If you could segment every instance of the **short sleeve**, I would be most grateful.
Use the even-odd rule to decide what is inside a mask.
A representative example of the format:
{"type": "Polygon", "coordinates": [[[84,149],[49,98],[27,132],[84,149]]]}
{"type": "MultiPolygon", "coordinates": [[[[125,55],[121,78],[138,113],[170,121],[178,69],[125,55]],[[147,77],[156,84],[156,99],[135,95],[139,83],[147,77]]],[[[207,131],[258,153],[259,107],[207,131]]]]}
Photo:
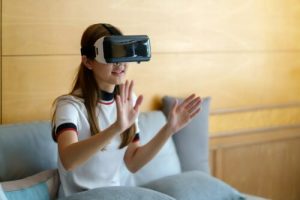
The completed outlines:
{"type": "Polygon", "coordinates": [[[54,126],[52,127],[53,129],[53,138],[56,142],[59,135],[59,134],[66,130],[73,130],[77,132],[78,122],[79,122],[78,117],[78,111],[75,105],[69,102],[62,100],[60,101],[58,101],[54,118],[54,126]]]}

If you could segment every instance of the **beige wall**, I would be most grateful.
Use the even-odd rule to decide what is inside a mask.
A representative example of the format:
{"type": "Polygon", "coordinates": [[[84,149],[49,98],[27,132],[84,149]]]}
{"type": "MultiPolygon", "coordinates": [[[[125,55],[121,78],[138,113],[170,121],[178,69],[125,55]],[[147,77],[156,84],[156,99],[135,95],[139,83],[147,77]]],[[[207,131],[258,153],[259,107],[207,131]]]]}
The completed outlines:
{"type": "Polygon", "coordinates": [[[3,0],[2,46],[2,122],[7,123],[45,119],[49,119],[51,103],[56,96],[69,91],[79,60],[79,43],[82,32],[90,24],[100,22],[108,22],[120,27],[126,34],[148,34],[151,38],[153,54],[151,62],[138,65],[132,63],[128,78],[137,81],[136,92],[146,96],[143,106],[143,111],[160,108],[160,99],[165,94],[183,97],[193,92],[203,96],[212,96],[211,134],[263,126],[300,124],[300,29],[300,4],[297,0],[237,1],[188,1],[151,1],[39,1],[29,0],[23,1],[3,0]],[[249,119],[257,119],[260,115],[264,120],[253,120],[249,125],[249,119]],[[257,113],[253,108],[264,109],[257,113]],[[236,119],[243,120],[236,126],[236,119]],[[273,116],[270,120],[264,118],[264,116],[273,116]]]}

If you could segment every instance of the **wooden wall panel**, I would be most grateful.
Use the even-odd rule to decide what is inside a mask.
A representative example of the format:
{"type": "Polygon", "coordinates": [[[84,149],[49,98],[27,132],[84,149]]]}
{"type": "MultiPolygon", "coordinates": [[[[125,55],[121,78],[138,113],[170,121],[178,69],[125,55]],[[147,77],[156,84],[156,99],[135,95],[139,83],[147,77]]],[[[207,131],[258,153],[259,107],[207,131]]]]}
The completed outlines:
{"type": "Polygon", "coordinates": [[[270,198],[276,200],[286,199],[295,200],[300,198],[300,179],[299,175],[300,163],[299,157],[300,153],[300,139],[294,139],[296,140],[285,141],[267,144],[262,144],[251,146],[241,147],[237,149],[226,149],[223,155],[223,180],[230,184],[239,188],[241,192],[250,193],[256,190],[255,194],[270,198]]]}
{"type": "MultiPolygon", "coordinates": [[[[3,56],[9,60],[13,60],[15,66],[22,68],[22,56],[28,55],[28,66],[32,59],[32,66],[41,55],[47,55],[53,65],[62,65],[56,60],[56,56],[68,57],[79,56],[79,42],[81,34],[87,25],[101,21],[118,25],[125,33],[132,34],[141,32],[149,34],[152,41],[153,57],[151,62],[135,67],[134,63],[128,77],[137,81],[136,93],[142,93],[146,96],[143,106],[143,110],[157,109],[161,106],[160,99],[165,94],[174,95],[183,97],[192,92],[197,93],[202,96],[212,96],[212,110],[227,108],[254,107],[260,106],[296,103],[300,101],[300,71],[299,46],[300,32],[297,26],[300,22],[299,2],[295,0],[239,1],[213,2],[192,0],[188,3],[178,0],[170,2],[152,1],[91,1],[63,1],[58,4],[51,1],[45,1],[41,2],[33,0],[18,1],[14,0],[4,0],[3,5],[3,22],[2,26],[3,56]]],[[[51,68],[51,73],[60,75],[63,68],[51,68]]],[[[9,99],[10,91],[3,91],[5,101],[15,101],[9,99]]],[[[10,89],[10,79],[6,79],[5,85],[10,89]]],[[[4,115],[12,110],[5,108],[4,115]]],[[[4,74],[5,78],[16,75],[4,74]]],[[[6,107],[11,102],[3,102],[6,107]]],[[[24,93],[30,89],[24,88],[24,93]]]]}
{"type": "Polygon", "coordinates": [[[211,155],[213,160],[213,173],[216,177],[220,178],[240,191],[246,193],[253,194],[269,198],[275,200],[287,199],[292,200],[296,200],[300,198],[300,148],[300,127],[296,128],[289,128],[265,131],[260,131],[243,134],[244,133],[223,137],[211,137],[211,151],[215,153],[211,155]]]}
{"type": "Polygon", "coordinates": [[[3,5],[3,55],[60,54],[79,54],[79,41],[82,31],[90,24],[100,22],[110,22],[122,28],[124,32],[130,34],[147,33],[152,38],[153,52],[164,52],[243,51],[264,50],[268,51],[281,50],[300,50],[300,32],[297,27],[300,21],[300,12],[299,1],[293,0],[240,1],[236,0],[222,2],[218,1],[192,0],[188,3],[180,0],[171,1],[98,1],[94,0],[84,1],[59,1],[61,2],[28,0],[23,1],[13,0],[4,0],[3,5]]]}
{"type": "MultiPolygon", "coordinates": [[[[236,108],[251,107],[291,103],[300,101],[300,61],[300,53],[280,53],[270,54],[242,53],[238,55],[229,53],[209,54],[173,54],[154,54],[152,60],[148,63],[144,63],[140,65],[132,65],[129,77],[136,79],[138,92],[143,93],[147,96],[150,102],[165,94],[180,96],[182,97],[194,92],[202,96],[212,96],[212,110],[218,110],[222,108],[236,108]],[[286,60],[291,60],[291,63],[287,63],[286,60]]],[[[155,109],[161,106],[156,99],[156,104],[145,103],[146,108],[155,109]]]]}
{"type": "MultiPolygon", "coordinates": [[[[299,73],[300,68],[294,65],[286,66],[282,61],[290,59],[300,63],[300,57],[298,53],[278,53],[276,58],[266,64],[271,55],[265,55],[247,54],[240,57],[229,54],[220,54],[216,55],[206,54],[154,54],[151,62],[140,64],[131,64],[128,73],[128,78],[136,81],[136,93],[145,95],[145,100],[142,106],[142,111],[157,109],[161,106],[161,99],[163,95],[185,96],[193,92],[203,96],[212,96],[212,110],[217,110],[224,108],[254,107],[258,105],[286,104],[300,99],[298,79],[295,74],[299,73]],[[252,76],[261,77],[254,81],[252,76]],[[278,63],[277,67],[273,67],[274,63],[278,63]],[[262,74],[270,74],[263,78],[262,74]],[[241,63],[247,58],[247,62],[241,63]],[[281,95],[288,91],[287,95],[281,95]]],[[[47,118],[48,114],[44,112],[34,116],[30,116],[30,110],[22,117],[15,112],[20,107],[37,106],[39,101],[36,97],[37,93],[42,91],[46,86],[44,100],[48,98],[48,107],[55,96],[66,93],[72,84],[74,74],[80,61],[80,56],[3,56],[3,116],[6,122],[14,122],[23,120],[38,119],[38,117],[47,118]]],[[[284,125],[299,123],[299,110],[273,110],[238,114],[216,115],[212,116],[212,132],[234,130],[238,124],[242,128],[252,128],[256,126],[260,127],[261,121],[259,117],[268,117],[271,112],[277,120],[270,118],[265,118],[265,124],[275,124],[282,120],[284,125]],[[244,123],[235,124],[237,119],[244,119],[244,123]],[[246,122],[252,117],[257,119],[251,123],[246,122]]]]}
{"type": "Polygon", "coordinates": [[[3,57],[3,123],[8,123],[38,120],[46,120],[50,119],[50,114],[51,106],[55,98],[62,94],[69,92],[79,63],[78,56],[60,57],[61,56],[51,57],[35,57],[26,56],[22,57],[3,57]]]}
{"type": "Polygon", "coordinates": [[[256,109],[250,109],[246,111],[242,111],[238,109],[232,112],[222,113],[216,112],[210,116],[210,135],[225,135],[243,131],[244,132],[248,132],[257,129],[263,129],[273,127],[280,127],[295,126],[300,125],[300,104],[295,105],[291,105],[287,104],[287,105],[280,107],[281,106],[267,107],[263,107],[256,109]]]}

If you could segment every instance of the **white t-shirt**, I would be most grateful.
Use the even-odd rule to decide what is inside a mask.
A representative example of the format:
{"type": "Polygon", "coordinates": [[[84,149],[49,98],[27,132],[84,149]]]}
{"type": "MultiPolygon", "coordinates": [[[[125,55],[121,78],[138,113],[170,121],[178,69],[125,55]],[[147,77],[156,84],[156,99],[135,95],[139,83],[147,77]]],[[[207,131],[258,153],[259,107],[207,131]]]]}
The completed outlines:
{"type": "MultiPolygon", "coordinates": [[[[100,187],[111,186],[120,186],[120,169],[124,163],[123,159],[127,146],[119,150],[119,146],[121,143],[121,136],[119,135],[113,138],[105,148],[105,150],[100,150],[87,161],[83,164],[71,171],[65,170],[59,158],[58,167],[63,191],[65,197],[75,193],[100,187]]],[[[90,127],[87,118],[87,112],[83,101],[84,100],[70,95],[60,97],[57,103],[55,119],[55,133],[59,134],[62,130],[71,129],[77,131],[79,141],[86,139],[91,137],[90,127]]],[[[96,115],[99,121],[100,130],[104,130],[116,121],[116,104],[113,98],[112,100],[99,100],[96,110],[96,115]]],[[[136,124],[136,133],[135,140],[139,137],[138,134],[139,130],[137,121],[136,124]]]]}

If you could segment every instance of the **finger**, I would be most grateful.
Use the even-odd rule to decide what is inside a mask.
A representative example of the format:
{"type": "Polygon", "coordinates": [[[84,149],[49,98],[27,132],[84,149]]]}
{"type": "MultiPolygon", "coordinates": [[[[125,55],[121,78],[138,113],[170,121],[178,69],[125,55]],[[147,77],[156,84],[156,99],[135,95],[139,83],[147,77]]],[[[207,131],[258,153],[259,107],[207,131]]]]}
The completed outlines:
{"type": "Polygon", "coordinates": [[[127,101],[128,97],[128,80],[126,80],[125,83],[124,93],[124,97],[123,102],[125,103],[127,101]]]}
{"type": "Polygon", "coordinates": [[[178,99],[174,99],[174,101],[171,108],[170,112],[173,113],[175,112],[178,106],[178,99]]]}
{"type": "Polygon", "coordinates": [[[198,99],[198,100],[194,102],[194,104],[189,107],[188,112],[191,113],[195,110],[200,107],[201,103],[201,99],[198,99]]]}
{"type": "Polygon", "coordinates": [[[124,84],[121,84],[120,87],[120,98],[121,102],[125,102],[123,101],[124,99],[124,84]]]}
{"type": "Polygon", "coordinates": [[[197,103],[202,100],[199,98],[201,97],[197,97],[193,99],[190,103],[185,106],[185,109],[190,110],[191,108],[192,107],[197,103]]]}
{"type": "Polygon", "coordinates": [[[129,85],[128,98],[128,99],[131,103],[132,100],[132,98],[133,92],[132,94],[134,84],[133,80],[132,80],[129,85]]]}
{"type": "Polygon", "coordinates": [[[120,95],[116,95],[116,101],[117,113],[119,114],[122,108],[121,98],[120,95]]]}
{"type": "Polygon", "coordinates": [[[198,108],[198,109],[194,111],[194,112],[190,114],[190,119],[194,118],[199,112],[200,112],[201,108],[198,108]]]}
{"type": "Polygon", "coordinates": [[[196,110],[200,108],[201,110],[200,104],[201,106],[201,101],[199,102],[192,107],[191,108],[191,109],[187,111],[190,113],[192,113],[196,110]]]}
{"type": "Polygon", "coordinates": [[[196,94],[192,94],[184,100],[181,104],[180,107],[184,107],[183,108],[187,106],[185,105],[187,105],[194,99],[195,95],[196,94]]]}
{"type": "Polygon", "coordinates": [[[139,112],[139,108],[143,101],[143,96],[141,95],[140,94],[136,101],[134,108],[135,111],[138,112],[139,112]]]}

